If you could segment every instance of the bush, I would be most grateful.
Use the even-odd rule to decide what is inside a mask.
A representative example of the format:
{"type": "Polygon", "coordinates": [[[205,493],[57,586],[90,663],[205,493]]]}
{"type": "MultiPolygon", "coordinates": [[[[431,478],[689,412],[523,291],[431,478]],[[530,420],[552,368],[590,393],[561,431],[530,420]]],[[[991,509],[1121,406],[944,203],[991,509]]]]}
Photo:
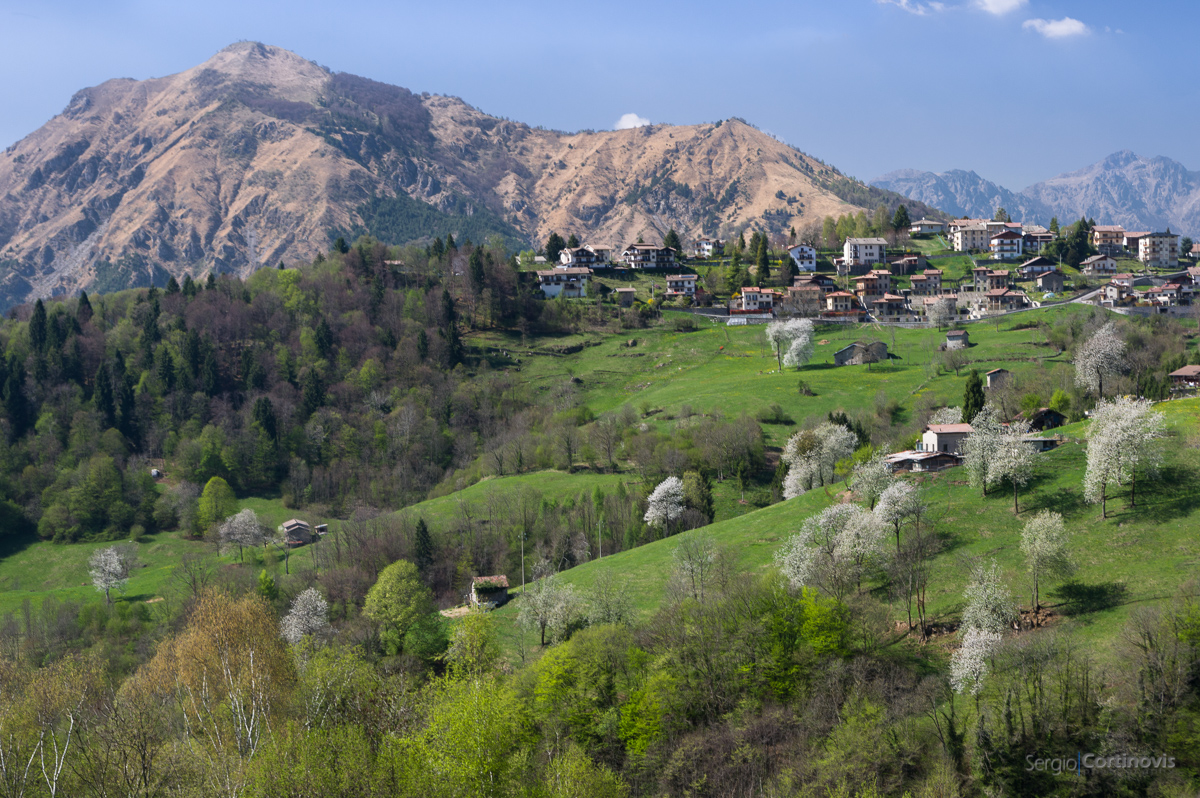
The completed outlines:
{"type": "Polygon", "coordinates": [[[801,379],[798,382],[798,391],[800,395],[809,397],[816,396],[816,394],[805,380],[801,379]]]}
{"type": "Polygon", "coordinates": [[[772,424],[789,425],[794,424],[794,420],[776,403],[772,403],[771,405],[758,411],[756,418],[760,423],[767,424],[772,424]]]}

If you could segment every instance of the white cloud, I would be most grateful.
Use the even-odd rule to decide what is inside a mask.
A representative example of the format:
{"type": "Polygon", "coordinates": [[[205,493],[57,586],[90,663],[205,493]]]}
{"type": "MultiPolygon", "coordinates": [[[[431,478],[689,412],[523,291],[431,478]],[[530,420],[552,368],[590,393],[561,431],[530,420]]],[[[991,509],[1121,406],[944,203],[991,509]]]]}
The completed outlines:
{"type": "Polygon", "coordinates": [[[650,125],[650,120],[639,116],[635,113],[626,113],[619,118],[614,127],[615,130],[620,130],[636,128],[650,125]]]}
{"type": "Polygon", "coordinates": [[[1090,27],[1075,18],[1065,17],[1059,20],[1031,19],[1024,21],[1023,26],[1024,28],[1033,30],[1047,38],[1056,39],[1084,35],[1090,32],[1090,27]]]}
{"type": "Polygon", "coordinates": [[[989,13],[996,15],[1004,15],[1020,8],[1027,4],[1028,0],[976,0],[975,4],[979,8],[989,13]]]}
{"type": "Polygon", "coordinates": [[[942,12],[946,7],[942,2],[912,2],[912,0],[876,0],[880,4],[889,4],[897,6],[903,10],[918,16],[924,16],[932,12],[942,12]]]}

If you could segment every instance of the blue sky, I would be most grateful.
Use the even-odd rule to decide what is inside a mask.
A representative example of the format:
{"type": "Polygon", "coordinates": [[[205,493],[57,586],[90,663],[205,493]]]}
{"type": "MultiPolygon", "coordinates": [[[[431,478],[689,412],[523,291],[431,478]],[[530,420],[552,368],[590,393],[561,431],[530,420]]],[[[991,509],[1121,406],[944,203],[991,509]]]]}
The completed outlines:
{"type": "Polygon", "coordinates": [[[858,178],[869,179],[894,168],[971,169],[1012,189],[1087,165],[1119,149],[1173,158],[1200,171],[1200,138],[1195,131],[1200,103],[1200,3],[1092,0],[832,0],[824,2],[615,2],[582,4],[538,2],[232,2],[174,3],[116,0],[29,2],[0,1],[0,27],[6,34],[0,58],[0,147],[19,140],[61,110],[75,91],[113,77],[146,78],[186,70],[235,40],[250,39],[285,47],[326,66],[423,91],[456,95],[489,113],[562,130],[611,128],[627,113],[656,122],[687,124],[739,116],[858,178]]]}

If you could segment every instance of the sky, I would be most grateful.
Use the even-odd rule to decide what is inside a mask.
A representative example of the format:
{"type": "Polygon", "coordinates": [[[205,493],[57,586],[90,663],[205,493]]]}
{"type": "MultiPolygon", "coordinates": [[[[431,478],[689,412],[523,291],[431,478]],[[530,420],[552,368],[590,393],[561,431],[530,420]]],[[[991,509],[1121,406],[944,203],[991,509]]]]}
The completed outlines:
{"type": "Polygon", "coordinates": [[[148,2],[144,0],[0,1],[0,27],[6,34],[0,57],[0,147],[16,142],[62,110],[76,90],[116,77],[149,78],[183,71],[239,39],[281,46],[332,69],[431,93],[455,95],[490,114],[559,130],[603,129],[649,123],[693,124],[738,116],[859,179],[869,180],[894,169],[970,169],[1013,190],[1096,161],[1118,150],[1169,157],[1200,171],[1200,86],[1199,3],[1108,0],[755,0],[739,3],[612,0],[604,3],[363,1],[319,2],[148,2]]]}

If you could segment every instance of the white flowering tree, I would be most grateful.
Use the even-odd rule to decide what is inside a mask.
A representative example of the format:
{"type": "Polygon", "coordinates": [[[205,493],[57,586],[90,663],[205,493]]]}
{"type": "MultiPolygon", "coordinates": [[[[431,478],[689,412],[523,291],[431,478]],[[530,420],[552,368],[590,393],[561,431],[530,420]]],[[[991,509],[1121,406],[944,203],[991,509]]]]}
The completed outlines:
{"type": "Polygon", "coordinates": [[[1040,609],[1040,586],[1050,579],[1067,577],[1073,572],[1073,565],[1068,555],[1067,548],[1068,535],[1061,514],[1048,510],[1043,510],[1027,522],[1022,532],[1021,550],[1025,557],[1027,570],[1032,581],[1032,605],[1035,616],[1040,609]]]}
{"type": "Polygon", "coordinates": [[[222,524],[219,530],[220,539],[224,548],[229,549],[236,545],[239,552],[239,560],[241,560],[243,548],[247,546],[253,547],[263,544],[267,537],[267,531],[262,525],[254,511],[247,508],[234,515],[228,517],[222,524]]]}
{"type": "Polygon", "coordinates": [[[1121,337],[1114,322],[1109,322],[1099,329],[1087,340],[1078,346],[1075,358],[1075,384],[1082,389],[1094,392],[1102,398],[1104,394],[1104,383],[1125,371],[1127,367],[1125,342],[1121,337]]]}
{"type": "Polygon", "coordinates": [[[813,429],[796,432],[785,446],[782,459],[790,467],[784,482],[784,497],[789,499],[802,494],[813,487],[833,483],[836,464],[840,461],[852,456],[857,445],[857,436],[845,426],[826,422],[813,429]]]}
{"type": "Polygon", "coordinates": [[[874,510],[881,523],[893,530],[896,542],[897,555],[900,553],[901,526],[909,520],[919,516],[925,508],[918,491],[911,483],[901,480],[896,480],[883,491],[874,510]]]}
{"type": "Polygon", "coordinates": [[[561,639],[576,618],[582,616],[583,606],[571,586],[560,582],[558,574],[550,572],[548,568],[542,568],[543,574],[539,576],[535,570],[535,580],[527,585],[520,597],[520,609],[517,622],[524,628],[539,631],[541,644],[545,646],[548,631],[552,641],[561,639]]]}
{"type": "Polygon", "coordinates": [[[951,300],[943,298],[934,303],[928,307],[927,315],[929,322],[934,324],[939,330],[949,324],[954,315],[956,309],[955,305],[951,300]]]}
{"type": "Polygon", "coordinates": [[[668,533],[673,525],[682,515],[685,508],[683,483],[678,477],[670,476],[663,480],[648,497],[647,510],[644,516],[644,521],[651,526],[661,529],[668,533]]]}
{"type": "Polygon", "coordinates": [[[93,586],[100,592],[104,593],[107,603],[111,604],[111,591],[115,589],[121,592],[126,587],[130,572],[136,561],[136,548],[131,544],[119,544],[95,550],[89,560],[89,571],[93,586]]]}
{"type": "Polygon", "coordinates": [[[987,481],[993,483],[1008,481],[1013,485],[1014,505],[1014,514],[1019,512],[1018,497],[1019,489],[1030,482],[1033,474],[1036,452],[1032,444],[1026,441],[1025,437],[1029,432],[1029,421],[1012,421],[1008,426],[1000,429],[994,452],[987,465],[987,481]]]}
{"type": "Polygon", "coordinates": [[[794,587],[814,587],[840,602],[859,585],[866,570],[879,562],[883,555],[883,526],[874,514],[855,504],[836,504],[805,520],[799,533],[792,536],[776,554],[775,562],[794,587]]]}
{"type": "Polygon", "coordinates": [[[950,680],[952,688],[959,694],[969,691],[973,695],[978,695],[989,670],[988,663],[1000,645],[1002,638],[1001,634],[972,628],[965,633],[961,647],[952,654],[950,665],[950,680]]]}
{"type": "Polygon", "coordinates": [[[857,495],[868,502],[869,507],[873,510],[879,498],[888,487],[893,484],[894,478],[891,467],[886,458],[889,453],[885,450],[879,450],[868,459],[855,465],[851,480],[852,488],[857,495]]]}
{"type": "Polygon", "coordinates": [[[768,324],[765,331],[766,337],[777,359],[777,364],[780,371],[785,366],[801,367],[811,359],[813,351],[813,322],[808,319],[792,319],[783,321],[775,321],[768,324]]]}
{"type": "Polygon", "coordinates": [[[1163,414],[1154,410],[1150,400],[1118,397],[1110,401],[1101,400],[1092,412],[1088,435],[1087,468],[1085,475],[1085,497],[1089,502],[1102,504],[1102,515],[1106,518],[1107,489],[1109,484],[1130,484],[1130,507],[1136,506],[1136,479],[1139,471],[1149,475],[1155,474],[1162,463],[1162,440],[1166,434],[1166,423],[1163,414]]]}
{"type": "Polygon", "coordinates": [[[934,425],[963,423],[962,412],[962,408],[957,406],[940,408],[934,412],[929,421],[929,424],[934,425]]]}
{"type": "Polygon", "coordinates": [[[998,413],[995,407],[989,404],[984,406],[971,421],[972,432],[963,441],[960,448],[963,458],[963,465],[967,472],[969,484],[973,487],[980,488],[985,497],[990,483],[991,465],[1000,444],[1001,427],[998,413]]]}
{"type": "Polygon", "coordinates": [[[961,625],[964,630],[976,629],[989,632],[1001,633],[1017,619],[1017,612],[1015,603],[995,561],[991,561],[988,565],[977,566],[973,572],[971,581],[964,590],[965,607],[962,613],[962,621],[961,625]]]}
{"type": "Polygon", "coordinates": [[[289,611],[280,622],[281,635],[291,645],[299,644],[306,636],[322,636],[331,628],[328,619],[328,604],[318,590],[310,587],[299,594],[293,601],[289,611]]]}

